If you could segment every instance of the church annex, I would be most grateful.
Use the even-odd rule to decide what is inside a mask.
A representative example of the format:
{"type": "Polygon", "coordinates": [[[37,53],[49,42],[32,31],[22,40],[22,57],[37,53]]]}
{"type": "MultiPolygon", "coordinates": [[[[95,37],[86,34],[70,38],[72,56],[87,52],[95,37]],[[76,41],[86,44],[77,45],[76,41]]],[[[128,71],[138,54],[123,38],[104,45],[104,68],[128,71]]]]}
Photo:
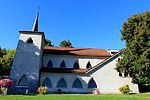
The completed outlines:
{"type": "Polygon", "coordinates": [[[19,31],[20,36],[13,64],[11,71],[10,77],[13,81],[13,85],[11,89],[10,88],[10,93],[23,94],[33,94],[37,93],[37,88],[40,86],[48,86],[48,93],[57,93],[58,90],[60,90],[64,93],[90,93],[95,90],[99,91],[101,93],[120,93],[119,88],[120,87],[128,84],[133,93],[137,93],[139,92],[137,84],[133,84],[130,77],[125,78],[119,75],[119,74],[115,69],[117,62],[120,57],[120,51],[106,50],[101,49],[85,48],[74,48],[56,47],[44,46],[45,39],[44,32],[38,32],[38,14],[32,30],[33,31],[19,31]]]}

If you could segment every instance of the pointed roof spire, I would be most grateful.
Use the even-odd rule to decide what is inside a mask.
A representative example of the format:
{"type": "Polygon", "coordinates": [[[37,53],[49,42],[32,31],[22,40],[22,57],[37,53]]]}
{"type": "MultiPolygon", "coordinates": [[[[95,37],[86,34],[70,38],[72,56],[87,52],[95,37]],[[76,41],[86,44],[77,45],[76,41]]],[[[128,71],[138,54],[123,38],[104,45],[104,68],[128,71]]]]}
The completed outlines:
{"type": "Polygon", "coordinates": [[[38,31],[38,22],[39,12],[39,8],[38,10],[38,14],[37,12],[36,18],[34,22],[34,24],[32,30],[33,31],[38,31]]]}

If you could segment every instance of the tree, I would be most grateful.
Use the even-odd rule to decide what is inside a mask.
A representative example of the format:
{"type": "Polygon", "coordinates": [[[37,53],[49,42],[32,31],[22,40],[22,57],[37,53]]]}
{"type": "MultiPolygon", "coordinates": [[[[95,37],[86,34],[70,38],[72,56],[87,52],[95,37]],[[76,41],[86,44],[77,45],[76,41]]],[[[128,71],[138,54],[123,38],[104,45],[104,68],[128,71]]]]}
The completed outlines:
{"type": "Polygon", "coordinates": [[[63,40],[65,41],[60,42],[59,46],[64,47],[69,47],[73,48],[72,43],[68,40],[63,40]]]}
{"type": "Polygon", "coordinates": [[[10,73],[11,68],[13,61],[16,50],[15,49],[11,50],[2,49],[1,52],[2,50],[2,56],[0,58],[0,75],[9,75],[10,73]]]}
{"type": "Polygon", "coordinates": [[[0,47],[0,57],[4,57],[2,56],[6,54],[6,49],[1,49],[0,47]]]}
{"type": "Polygon", "coordinates": [[[46,39],[45,42],[45,44],[43,45],[48,46],[55,46],[51,44],[53,43],[49,40],[47,39],[46,39]]]}
{"type": "Polygon", "coordinates": [[[126,47],[122,52],[122,59],[119,60],[117,65],[116,69],[119,73],[124,75],[126,78],[126,76],[130,76],[131,77],[133,82],[139,84],[139,85],[150,86],[150,12],[144,12],[144,13],[131,16],[132,17],[128,18],[128,21],[123,24],[121,32],[122,38],[126,43],[126,47]]]}
{"type": "Polygon", "coordinates": [[[0,56],[1,58],[3,54],[2,53],[1,46],[0,48],[0,56]]]}

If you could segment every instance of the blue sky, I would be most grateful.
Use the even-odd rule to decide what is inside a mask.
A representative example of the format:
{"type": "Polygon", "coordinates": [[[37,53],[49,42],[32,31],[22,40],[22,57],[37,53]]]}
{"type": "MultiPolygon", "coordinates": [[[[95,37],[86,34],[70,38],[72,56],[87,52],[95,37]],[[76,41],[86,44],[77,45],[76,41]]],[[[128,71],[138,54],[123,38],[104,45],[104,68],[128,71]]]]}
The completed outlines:
{"type": "Polygon", "coordinates": [[[46,38],[51,40],[54,45],[59,45],[60,42],[64,40],[70,40],[74,47],[98,48],[108,49],[121,49],[125,47],[125,42],[120,41],[121,36],[120,32],[123,23],[127,21],[127,18],[135,14],[141,13],[145,11],[150,11],[150,0],[0,0],[0,46],[3,48],[16,48],[18,43],[19,35],[18,31],[23,30],[31,30],[37,11],[38,6],[40,6],[39,26],[39,30],[45,33],[46,38]]]}

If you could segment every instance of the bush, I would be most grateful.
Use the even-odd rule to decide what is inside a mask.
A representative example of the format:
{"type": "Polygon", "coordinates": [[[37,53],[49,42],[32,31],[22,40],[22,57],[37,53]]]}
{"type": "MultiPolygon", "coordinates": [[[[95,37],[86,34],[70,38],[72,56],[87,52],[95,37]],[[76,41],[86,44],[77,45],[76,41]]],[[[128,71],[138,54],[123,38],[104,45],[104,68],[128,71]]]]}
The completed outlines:
{"type": "Polygon", "coordinates": [[[13,83],[12,80],[8,79],[1,79],[0,82],[0,87],[8,87],[12,86],[13,83]]]}
{"type": "Polygon", "coordinates": [[[130,90],[129,86],[127,85],[120,87],[119,89],[122,94],[129,94],[130,90]]]}
{"type": "Polygon", "coordinates": [[[39,94],[46,94],[48,91],[48,87],[46,86],[40,86],[38,89],[39,94]]]}
{"type": "Polygon", "coordinates": [[[9,87],[11,87],[13,83],[12,80],[11,80],[7,78],[8,79],[1,79],[0,82],[0,89],[2,93],[2,94],[7,95],[7,94],[9,87]]]}

